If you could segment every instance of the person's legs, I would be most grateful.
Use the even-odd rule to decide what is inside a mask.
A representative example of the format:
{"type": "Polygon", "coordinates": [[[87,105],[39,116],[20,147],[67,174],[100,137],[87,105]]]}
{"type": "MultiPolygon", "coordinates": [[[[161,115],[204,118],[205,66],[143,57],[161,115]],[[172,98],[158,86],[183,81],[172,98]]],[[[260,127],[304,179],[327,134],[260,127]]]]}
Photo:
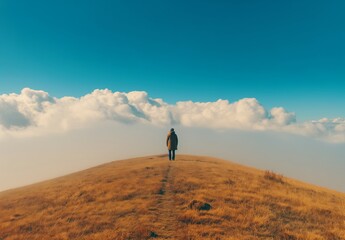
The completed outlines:
{"type": "Polygon", "coordinates": [[[172,160],[175,160],[175,150],[172,150],[172,160]]]}
{"type": "Polygon", "coordinates": [[[171,150],[169,150],[169,159],[170,161],[172,157],[171,154],[171,150]]]}

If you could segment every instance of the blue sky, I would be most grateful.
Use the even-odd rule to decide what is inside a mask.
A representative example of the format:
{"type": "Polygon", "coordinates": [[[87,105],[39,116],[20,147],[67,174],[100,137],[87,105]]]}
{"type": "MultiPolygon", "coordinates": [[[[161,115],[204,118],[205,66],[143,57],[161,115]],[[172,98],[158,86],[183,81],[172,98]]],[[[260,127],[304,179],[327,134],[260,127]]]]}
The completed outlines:
{"type": "Polygon", "coordinates": [[[0,5],[0,93],[18,92],[25,87],[47,90],[51,95],[60,97],[66,95],[81,96],[97,88],[107,88],[117,91],[145,90],[153,97],[159,97],[170,103],[182,100],[205,101],[213,101],[221,98],[233,101],[246,97],[254,97],[267,107],[280,106],[297,113],[298,120],[318,119],[324,117],[345,117],[345,87],[345,2],[341,0],[327,1],[167,1],[19,1],[1,0],[0,5]]]}
{"type": "Polygon", "coordinates": [[[344,191],[345,175],[340,171],[344,169],[345,115],[345,0],[323,1],[316,0],[282,1],[267,0],[221,1],[150,1],[84,0],[80,1],[0,0],[0,94],[18,92],[27,87],[20,95],[0,95],[0,181],[0,190],[58,176],[115,159],[162,153],[166,151],[165,142],[166,132],[174,123],[181,140],[180,153],[216,156],[264,169],[270,169],[295,178],[344,191]],[[114,94],[108,91],[97,91],[85,98],[52,101],[50,97],[81,96],[102,88],[124,92],[139,90],[148,92],[150,97],[163,99],[167,105],[147,100],[145,93],[114,94]],[[341,119],[316,122],[310,122],[324,117],[341,119]],[[220,98],[239,103],[214,102],[220,98]],[[191,100],[195,103],[183,103],[176,106],[174,102],[191,100]],[[239,100],[246,97],[255,98],[260,102],[251,99],[239,100]],[[295,112],[297,117],[295,124],[294,115],[287,112],[295,112]],[[196,103],[210,101],[211,105],[196,103]]]}

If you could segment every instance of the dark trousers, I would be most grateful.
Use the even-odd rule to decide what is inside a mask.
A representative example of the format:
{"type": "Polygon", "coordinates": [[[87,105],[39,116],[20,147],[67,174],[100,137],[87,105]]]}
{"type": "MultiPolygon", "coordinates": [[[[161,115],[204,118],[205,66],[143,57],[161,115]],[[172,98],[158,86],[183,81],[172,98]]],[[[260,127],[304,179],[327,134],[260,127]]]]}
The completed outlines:
{"type": "Polygon", "coordinates": [[[175,160],[175,150],[169,150],[169,160],[175,160]]]}

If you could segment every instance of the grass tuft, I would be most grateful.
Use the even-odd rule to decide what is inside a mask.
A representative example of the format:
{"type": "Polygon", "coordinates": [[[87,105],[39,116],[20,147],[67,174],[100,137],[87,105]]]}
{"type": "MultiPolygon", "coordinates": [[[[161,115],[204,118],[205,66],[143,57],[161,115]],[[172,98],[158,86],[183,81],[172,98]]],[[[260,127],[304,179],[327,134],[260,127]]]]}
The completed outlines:
{"type": "Polygon", "coordinates": [[[264,178],[271,181],[280,183],[284,183],[283,176],[280,174],[278,174],[272,171],[266,170],[264,174],[264,178]]]}

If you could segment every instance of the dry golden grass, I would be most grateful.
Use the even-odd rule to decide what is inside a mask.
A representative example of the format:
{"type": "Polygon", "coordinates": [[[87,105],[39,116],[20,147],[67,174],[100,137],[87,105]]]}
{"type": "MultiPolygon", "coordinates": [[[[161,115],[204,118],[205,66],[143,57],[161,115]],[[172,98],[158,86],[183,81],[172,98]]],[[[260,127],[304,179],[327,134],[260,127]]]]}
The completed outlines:
{"type": "Polygon", "coordinates": [[[264,178],[268,180],[274,181],[280,183],[284,183],[283,178],[283,176],[272,171],[266,170],[264,174],[264,178]]]}
{"type": "Polygon", "coordinates": [[[113,162],[67,176],[22,188],[0,193],[0,240],[83,239],[118,240],[133,239],[181,239],[185,240],[204,239],[345,239],[345,194],[306,184],[279,175],[272,172],[265,172],[235,164],[227,161],[205,157],[187,156],[179,156],[175,162],[169,162],[165,156],[154,156],[113,162]],[[199,210],[204,202],[211,205],[210,210],[199,210]]]}

